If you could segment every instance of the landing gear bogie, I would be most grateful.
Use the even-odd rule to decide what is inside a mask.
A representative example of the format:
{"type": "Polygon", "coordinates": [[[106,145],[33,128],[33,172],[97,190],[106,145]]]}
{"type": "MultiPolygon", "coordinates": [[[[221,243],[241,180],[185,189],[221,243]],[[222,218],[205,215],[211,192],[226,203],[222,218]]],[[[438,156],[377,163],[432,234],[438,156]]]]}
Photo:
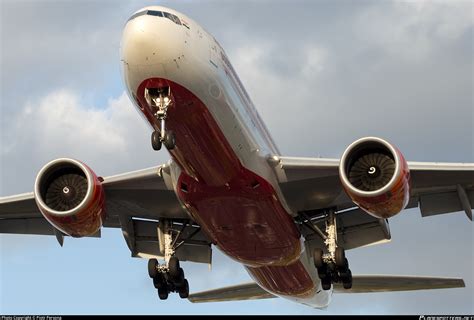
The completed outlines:
{"type": "MultiPolygon", "coordinates": [[[[179,260],[173,256],[169,261],[167,268],[162,266],[158,265],[156,274],[153,278],[153,282],[154,286],[158,291],[158,295],[161,300],[167,300],[169,293],[174,292],[178,293],[181,298],[187,298],[189,295],[189,283],[184,274],[184,270],[180,267],[179,260]],[[170,273],[175,268],[175,274],[170,273]]],[[[150,259],[149,266],[155,266],[155,259],[150,259]]]]}
{"type": "Polygon", "coordinates": [[[326,244],[327,253],[323,253],[322,248],[316,248],[313,253],[313,260],[319,276],[323,290],[330,290],[332,284],[342,282],[344,288],[348,289],[352,288],[352,275],[348,261],[345,255],[345,250],[337,245],[337,231],[335,215],[333,211],[329,211],[328,218],[326,224],[326,236],[324,240],[325,246],[326,244]]]}
{"type": "MultiPolygon", "coordinates": [[[[331,284],[336,283],[342,283],[345,289],[350,289],[352,286],[352,274],[349,268],[348,262],[346,258],[341,261],[340,259],[337,263],[328,259],[326,259],[330,261],[324,261],[322,266],[317,267],[315,263],[315,266],[317,268],[319,279],[320,277],[323,290],[328,290],[331,288],[331,284]]],[[[320,260],[315,258],[315,262],[319,261],[320,260]]],[[[316,256],[318,254],[316,250],[315,252],[316,256]]]]}

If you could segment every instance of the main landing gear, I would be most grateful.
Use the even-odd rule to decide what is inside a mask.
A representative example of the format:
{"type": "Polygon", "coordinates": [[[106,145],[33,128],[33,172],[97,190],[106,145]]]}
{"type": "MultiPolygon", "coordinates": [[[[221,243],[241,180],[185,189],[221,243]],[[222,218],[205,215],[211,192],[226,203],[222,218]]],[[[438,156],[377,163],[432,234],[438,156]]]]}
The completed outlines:
{"type": "Polygon", "coordinates": [[[325,244],[327,248],[328,253],[324,254],[322,249],[318,248],[314,250],[313,259],[314,257],[314,264],[318,271],[318,274],[321,280],[323,290],[328,290],[331,288],[331,284],[342,282],[344,288],[348,289],[352,288],[352,275],[347,258],[346,259],[344,249],[337,246],[337,229],[335,215],[334,211],[330,211],[326,223],[326,232],[327,236],[325,240],[325,244]]]}
{"type": "Polygon", "coordinates": [[[178,259],[175,255],[174,245],[179,235],[173,239],[173,232],[171,228],[172,225],[170,221],[164,221],[159,225],[160,248],[162,245],[164,253],[165,263],[160,265],[157,259],[150,259],[148,262],[148,273],[153,282],[154,285],[158,292],[158,295],[161,300],[166,300],[170,292],[177,292],[182,299],[188,298],[189,294],[189,285],[188,281],[185,277],[183,269],[180,267],[180,263],[178,259]]]}
{"type": "Polygon", "coordinates": [[[160,131],[154,131],[151,136],[151,143],[154,150],[160,150],[163,143],[168,150],[173,150],[176,144],[175,134],[170,130],[165,130],[165,122],[167,115],[167,109],[172,103],[170,88],[166,87],[164,88],[147,88],[145,91],[145,97],[154,112],[155,117],[160,123],[160,131]]]}
{"type": "Polygon", "coordinates": [[[153,283],[158,292],[158,295],[161,300],[166,300],[170,292],[175,292],[179,293],[180,298],[187,298],[189,295],[189,284],[187,279],[185,279],[184,272],[180,266],[179,261],[176,257],[172,257],[168,262],[167,265],[160,265],[157,259],[150,259],[148,262],[148,270],[149,276],[153,279],[153,283]]]}

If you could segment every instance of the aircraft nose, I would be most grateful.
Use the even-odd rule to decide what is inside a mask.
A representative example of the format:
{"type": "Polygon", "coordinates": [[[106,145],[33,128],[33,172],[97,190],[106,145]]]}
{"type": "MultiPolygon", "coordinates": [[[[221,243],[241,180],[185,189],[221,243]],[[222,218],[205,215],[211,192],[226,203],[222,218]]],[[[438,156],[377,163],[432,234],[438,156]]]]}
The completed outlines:
{"type": "Polygon", "coordinates": [[[149,65],[161,63],[166,63],[178,58],[183,54],[184,40],[183,27],[164,17],[153,16],[144,14],[129,20],[124,29],[121,45],[121,50],[122,60],[129,65],[149,65]]]}

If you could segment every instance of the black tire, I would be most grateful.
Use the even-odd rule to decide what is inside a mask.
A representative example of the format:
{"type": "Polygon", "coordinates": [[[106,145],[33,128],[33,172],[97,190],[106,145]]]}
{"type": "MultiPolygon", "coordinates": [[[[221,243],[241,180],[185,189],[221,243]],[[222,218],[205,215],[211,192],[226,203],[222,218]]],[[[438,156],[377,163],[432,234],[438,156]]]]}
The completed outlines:
{"type": "Polygon", "coordinates": [[[153,283],[155,288],[158,289],[165,287],[165,284],[164,279],[162,275],[158,273],[156,277],[153,278],[153,283]]]}
{"type": "Polygon", "coordinates": [[[318,275],[321,280],[324,278],[330,277],[329,276],[327,270],[328,269],[324,266],[321,268],[316,270],[318,270],[318,275]]]}
{"type": "Polygon", "coordinates": [[[179,294],[180,298],[184,299],[188,298],[189,294],[189,284],[187,280],[188,279],[184,279],[184,281],[183,285],[179,290],[179,294]]]}
{"type": "Polygon", "coordinates": [[[314,250],[313,254],[313,258],[315,267],[319,270],[324,267],[323,254],[323,250],[319,248],[318,248],[314,250]]]}
{"type": "Polygon", "coordinates": [[[181,268],[179,268],[179,275],[175,278],[173,279],[174,281],[175,286],[180,287],[184,285],[185,276],[184,275],[184,270],[181,268]]]}
{"type": "Polygon", "coordinates": [[[163,287],[159,289],[158,290],[158,295],[161,301],[162,300],[166,300],[168,297],[168,293],[169,293],[167,289],[168,288],[163,287]]]}
{"type": "Polygon", "coordinates": [[[324,277],[326,278],[321,279],[321,282],[323,290],[329,290],[331,287],[331,279],[328,277],[324,277]]]}
{"type": "Polygon", "coordinates": [[[157,151],[161,149],[162,145],[161,137],[161,133],[158,131],[154,131],[151,136],[151,142],[153,150],[157,151]]]}
{"type": "Polygon", "coordinates": [[[170,131],[166,131],[165,135],[164,140],[163,142],[167,149],[170,150],[174,149],[174,148],[176,144],[175,134],[172,131],[168,130],[170,131]]]}
{"type": "Polygon", "coordinates": [[[180,269],[183,270],[180,268],[180,264],[178,258],[174,257],[171,257],[168,264],[169,272],[170,276],[174,279],[177,279],[180,275],[180,269]]]}
{"type": "Polygon", "coordinates": [[[339,268],[343,269],[347,267],[347,263],[346,265],[347,260],[345,257],[345,252],[343,248],[337,247],[335,253],[335,258],[336,266],[339,268]]]}
{"type": "Polygon", "coordinates": [[[352,287],[352,281],[348,281],[350,282],[343,282],[343,286],[345,290],[353,288],[352,287]]]}
{"type": "Polygon", "coordinates": [[[344,275],[343,279],[342,277],[343,285],[344,289],[351,289],[352,287],[352,274],[350,270],[348,270],[344,275]]]}
{"type": "Polygon", "coordinates": [[[157,270],[158,264],[158,263],[157,259],[150,259],[148,262],[148,273],[150,277],[150,278],[154,279],[158,274],[158,268],[157,270]]]}

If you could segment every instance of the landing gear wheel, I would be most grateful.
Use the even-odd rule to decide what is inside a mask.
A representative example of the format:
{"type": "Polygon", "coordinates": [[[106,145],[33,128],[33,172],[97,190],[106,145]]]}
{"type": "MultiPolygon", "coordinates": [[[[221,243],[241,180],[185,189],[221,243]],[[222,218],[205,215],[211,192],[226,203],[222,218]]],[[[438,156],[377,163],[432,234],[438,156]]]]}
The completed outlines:
{"type": "Polygon", "coordinates": [[[343,285],[344,289],[351,289],[352,287],[352,274],[350,270],[348,270],[342,277],[343,285]]]}
{"type": "Polygon", "coordinates": [[[324,266],[318,269],[317,268],[319,278],[321,279],[325,278],[329,278],[330,277],[328,273],[327,267],[325,264],[324,266]]]}
{"type": "Polygon", "coordinates": [[[160,150],[162,146],[161,135],[159,131],[154,131],[151,136],[151,140],[152,148],[156,151],[160,150]]]}
{"type": "Polygon", "coordinates": [[[343,269],[343,268],[347,268],[347,260],[345,257],[345,252],[343,248],[337,247],[335,251],[335,262],[337,267],[343,269]]]}
{"type": "Polygon", "coordinates": [[[153,278],[153,282],[154,286],[156,289],[160,289],[164,287],[165,287],[165,282],[163,277],[162,274],[157,274],[157,276],[153,278]]]}
{"type": "Polygon", "coordinates": [[[169,293],[166,287],[163,287],[158,289],[158,295],[161,301],[162,300],[166,300],[168,297],[168,293],[169,293]]]}
{"type": "Polygon", "coordinates": [[[165,134],[164,140],[163,142],[167,149],[170,150],[174,149],[174,148],[176,144],[175,134],[172,131],[168,130],[165,134]]]}
{"type": "Polygon", "coordinates": [[[150,278],[154,279],[158,274],[158,263],[157,259],[150,259],[148,262],[148,273],[150,277],[150,278]]]}
{"type": "Polygon", "coordinates": [[[183,299],[188,298],[189,294],[189,284],[187,280],[188,279],[184,279],[184,281],[183,285],[179,290],[179,297],[183,299]]]}
{"type": "Polygon", "coordinates": [[[174,279],[177,279],[180,275],[180,271],[182,270],[180,267],[179,260],[175,257],[171,257],[168,264],[169,272],[170,276],[174,279]]]}
{"type": "Polygon", "coordinates": [[[331,277],[325,277],[321,279],[321,282],[323,290],[329,290],[331,287],[332,282],[330,278],[331,277]]]}
{"type": "Polygon", "coordinates": [[[175,279],[174,277],[174,282],[177,287],[180,287],[184,285],[185,278],[184,274],[184,270],[181,268],[179,268],[179,274],[175,279]]]}
{"type": "Polygon", "coordinates": [[[320,269],[324,266],[323,255],[323,250],[318,248],[314,250],[313,257],[315,267],[319,270],[320,269]]]}

